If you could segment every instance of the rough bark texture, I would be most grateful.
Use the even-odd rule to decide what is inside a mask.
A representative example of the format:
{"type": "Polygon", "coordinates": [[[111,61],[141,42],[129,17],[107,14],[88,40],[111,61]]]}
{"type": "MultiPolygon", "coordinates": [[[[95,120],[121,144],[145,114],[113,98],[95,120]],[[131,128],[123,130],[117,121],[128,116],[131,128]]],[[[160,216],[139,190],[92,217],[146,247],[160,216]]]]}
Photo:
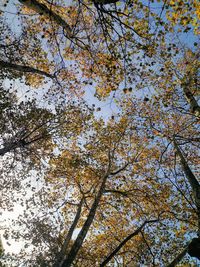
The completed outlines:
{"type": "Polygon", "coordinates": [[[190,244],[188,248],[188,252],[190,256],[200,259],[200,185],[198,181],[190,168],[186,160],[177,143],[175,139],[174,140],[174,145],[177,153],[180,159],[181,165],[185,174],[185,175],[189,182],[192,189],[192,191],[194,198],[196,206],[198,219],[198,229],[197,234],[199,238],[194,238],[190,244]]]}

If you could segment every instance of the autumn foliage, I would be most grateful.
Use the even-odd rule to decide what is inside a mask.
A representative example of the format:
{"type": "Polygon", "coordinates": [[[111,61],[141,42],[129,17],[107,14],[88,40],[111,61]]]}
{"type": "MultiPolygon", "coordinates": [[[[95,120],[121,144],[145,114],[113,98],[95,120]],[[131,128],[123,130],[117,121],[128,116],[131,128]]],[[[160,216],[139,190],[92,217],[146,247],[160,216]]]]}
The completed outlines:
{"type": "Polygon", "coordinates": [[[147,266],[197,266],[200,258],[200,225],[199,132],[200,106],[199,101],[199,68],[200,46],[199,37],[200,3],[195,0],[188,1],[156,0],[143,1],[135,0],[126,1],[106,0],[80,1],[18,0],[3,0],[0,9],[0,125],[1,207],[3,216],[2,233],[1,266],[40,266],[65,267],[122,266],[126,267],[147,266]]]}

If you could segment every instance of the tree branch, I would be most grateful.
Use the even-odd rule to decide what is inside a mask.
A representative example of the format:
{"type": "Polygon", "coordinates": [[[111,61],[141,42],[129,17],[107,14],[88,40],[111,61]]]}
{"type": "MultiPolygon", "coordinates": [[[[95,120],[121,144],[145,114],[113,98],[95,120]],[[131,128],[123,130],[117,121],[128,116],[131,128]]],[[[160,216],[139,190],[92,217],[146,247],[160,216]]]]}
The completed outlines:
{"type": "Polygon", "coordinates": [[[128,197],[128,195],[129,191],[126,192],[126,191],[115,190],[107,189],[103,192],[106,194],[107,193],[114,193],[122,195],[126,197],[128,197]]]}
{"type": "Polygon", "coordinates": [[[130,239],[139,234],[146,224],[151,223],[157,222],[160,220],[156,219],[154,220],[145,221],[137,230],[136,230],[125,238],[117,247],[110,255],[106,257],[106,258],[100,265],[100,267],[104,267],[118,252],[130,239]]]}
{"type": "Polygon", "coordinates": [[[49,78],[53,79],[55,78],[54,75],[52,75],[44,71],[40,70],[37,69],[32,67],[21,65],[11,63],[0,60],[0,68],[12,69],[13,70],[20,72],[30,73],[37,74],[48,77],[49,78]]]}
{"type": "Polygon", "coordinates": [[[110,173],[110,175],[113,175],[111,176],[116,175],[122,171],[126,169],[126,168],[130,163],[131,162],[127,162],[126,164],[117,170],[110,173]]]}
{"type": "Polygon", "coordinates": [[[94,4],[98,4],[96,5],[100,4],[98,5],[103,5],[115,3],[119,1],[120,0],[93,0],[94,4]]]}
{"type": "Polygon", "coordinates": [[[56,23],[65,29],[65,32],[68,38],[72,38],[72,30],[70,26],[68,25],[66,21],[62,19],[60,15],[56,14],[53,10],[49,9],[44,3],[41,3],[36,0],[19,0],[19,2],[25,5],[29,8],[37,12],[38,14],[47,16],[54,20],[56,23]]]}
{"type": "Polygon", "coordinates": [[[198,220],[198,234],[200,237],[200,185],[198,181],[190,168],[186,160],[177,143],[174,137],[173,143],[174,141],[174,146],[178,155],[180,159],[181,165],[188,181],[189,182],[192,189],[192,190],[194,197],[197,210],[198,220]]]}
{"type": "Polygon", "coordinates": [[[190,168],[181,151],[174,137],[174,145],[177,153],[180,158],[181,164],[184,172],[192,188],[194,194],[195,193],[196,193],[197,190],[200,194],[200,185],[198,181],[193,173],[190,168]]]}
{"type": "Polygon", "coordinates": [[[188,250],[188,246],[173,260],[169,265],[166,266],[169,267],[175,267],[183,258],[186,254],[188,250]]]}
{"type": "Polygon", "coordinates": [[[20,147],[19,143],[15,142],[11,142],[7,144],[2,148],[0,150],[0,156],[4,156],[6,153],[10,152],[18,147],[20,147]]]}

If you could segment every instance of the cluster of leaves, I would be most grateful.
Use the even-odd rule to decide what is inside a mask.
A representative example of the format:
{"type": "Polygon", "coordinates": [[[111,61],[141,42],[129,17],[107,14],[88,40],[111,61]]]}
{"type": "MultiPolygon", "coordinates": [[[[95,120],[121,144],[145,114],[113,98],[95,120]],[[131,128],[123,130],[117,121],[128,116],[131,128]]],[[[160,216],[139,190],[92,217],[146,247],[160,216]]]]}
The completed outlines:
{"type": "Polygon", "coordinates": [[[0,82],[0,139],[2,208],[9,211],[14,210],[17,205],[23,206],[23,210],[16,220],[11,220],[12,226],[4,226],[4,240],[14,240],[23,242],[23,247],[17,255],[3,253],[3,263],[12,266],[51,266],[55,267],[82,266],[177,266],[192,266],[193,261],[187,254],[199,260],[200,216],[200,185],[198,163],[200,105],[198,104],[199,89],[199,5],[197,1],[157,1],[149,0],[147,4],[143,1],[133,0],[122,2],[113,0],[77,1],[18,0],[5,2],[4,9],[0,15],[0,82]],[[94,106],[84,100],[91,87],[95,96],[92,101],[101,101],[111,96],[115,99],[115,109],[120,111],[106,120],[96,117],[94,106]],[[15,30],[10,24],[11,16],[6,13],[9,6],[15,9],[18,26],[15,30]],[[16,83],[32,92],[37,88],[38,94],[29,94],[24,90],[25,98],[19,98],[19,90],[16,83]],[[41,99],[46,105],[41,108],[41,99]],[[192,43],[185,39],[190,36],[192,43]]]}

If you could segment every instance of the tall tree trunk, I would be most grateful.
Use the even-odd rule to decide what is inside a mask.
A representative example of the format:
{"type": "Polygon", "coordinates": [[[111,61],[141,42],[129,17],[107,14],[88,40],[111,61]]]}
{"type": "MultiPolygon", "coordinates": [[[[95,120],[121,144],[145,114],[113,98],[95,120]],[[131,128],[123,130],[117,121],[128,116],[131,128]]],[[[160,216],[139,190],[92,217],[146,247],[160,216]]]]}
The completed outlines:
{"type": "Polygon", "coordinates": [[[192,189],[192,191],[194,198],[197,210],[198,220],[198,235],[200,238],[200,185],[198,181],[193,173],[181,151],[174,137],[174,145],[177,153],[180,159],[181,165],[184,172],[188,181],[189,182],[192,189]]]}
{"type": "Polygon", "coordinates": [[[90,210],[86,220],[74,243],[71,249],[61,267],[70,267],[77,255],[79,251],[82,246],[84,240],[92,223],[94,218],[101,198],[104,191],[106,182],[109,175],[110,174],[106,174],[103,178],[101,185],[90,210]]]}
{"type": "Polygon", "coordinates": [[[65,240],[62,246],[61,251],[60,251],[58,256],[56,260],[56,263],[52,266],[55,267],[61,267],[65,259],[66,255],[67,248],[72,237],[74,231],[76,227],[80,217],[81,213],[82,205],[83,205],[83,201],[84,199],[82,198],[78,206],[77,212],[73,222],[69,230],[65,240]]]}

